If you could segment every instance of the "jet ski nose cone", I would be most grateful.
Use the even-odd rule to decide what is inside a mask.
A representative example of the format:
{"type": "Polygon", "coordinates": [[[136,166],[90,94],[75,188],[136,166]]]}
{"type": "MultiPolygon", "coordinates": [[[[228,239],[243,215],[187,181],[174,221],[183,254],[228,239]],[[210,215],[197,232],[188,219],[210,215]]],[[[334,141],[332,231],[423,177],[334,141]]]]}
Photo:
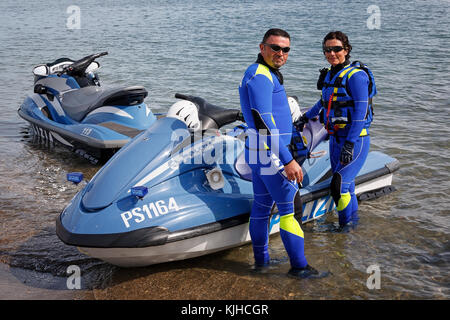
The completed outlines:
{"type": "MultiPolygon", "coordinates": [[[[142,180],[164,164],[168,159],[174,144],[172,133],[176,131],[180,136],[182,132],[185,136],[190,137],[190,134],[185,124],[179,120],[172,118],[162,118],[156,122],[144,132],[135,138],[128,144],[121,148],[109,161],[108,165],[101,168],[99,172],[91,179],[83,196],[82,204],[86,210],[94,211],[108,206],[117,201],[130,196],[132,187],[145,186],[148,188],[152,187],[153,179],[147,179],[144,183],[142,180]]],[[[144,189],[139,188],[135,190],[136,194],[133,198],[142,196],[142,199],[146,195],[144,189]]]]}

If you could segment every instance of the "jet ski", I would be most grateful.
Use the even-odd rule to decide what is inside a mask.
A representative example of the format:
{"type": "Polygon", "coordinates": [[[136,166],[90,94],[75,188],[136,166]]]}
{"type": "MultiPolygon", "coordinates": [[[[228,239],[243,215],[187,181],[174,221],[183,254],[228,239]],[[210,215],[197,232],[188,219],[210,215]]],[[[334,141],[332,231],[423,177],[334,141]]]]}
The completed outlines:
{"type": "MultiPolygon", "coordinates": [[[[251,241],[248,230],[249,214],[252,206],[253,194],[250,169],[244,160],[244,147],[247,128],[239,110],[222,108],[211,104],[199,97],[176,94],[181,99],[170,108],[165,117],[160,117],[144,132],[122,148],[101,168],[89,182],[85,181],[81,173],[68,173],[68,181],[86,183],[56,219],[56,234],[65,244],[77,246],[82,253],[121,267],[131,267],[144,266],[195,257],[242,245],[251,241]]],[[[331,172],[326,133],[319,121],[309,121],[302,133],[308,155],[301,160],[304,176],[303,184],[300,190],[303,204],[302,211],[295,214],[303,224],[317,219],[336,208],[330,193],[331,172]]],[[[375,198],[393,191],[392,178],[399,165],[397,160],[380,152],[371,152],[356,180],[356,192],[360,200],[375,198]]],[[[270,222],[270,234],[279,232],[279,213],[274,205],[270,222]]]]}
{"type": "Polygon", "coordinates": [[[58,142],[68,147],[78,154],[94,163],[100,161],[105,161],[120,148],[141,132],[149,127],[156,119],[150,108],[143,102],[148,94],[147,90],[141,86],[116,87],[108,88],[101,87],[98,75],[95,71],[101,67],[96,59],[108,54],[106,52],[89,55],[77,61],[67,58],[60,58],[50,63],[39,65],[33,68],[34,80],[34,93],[28,96],[17,111],[20,116],[31,124],[32,131],[37,137],[42,138],[51,143],[58,142]]]}

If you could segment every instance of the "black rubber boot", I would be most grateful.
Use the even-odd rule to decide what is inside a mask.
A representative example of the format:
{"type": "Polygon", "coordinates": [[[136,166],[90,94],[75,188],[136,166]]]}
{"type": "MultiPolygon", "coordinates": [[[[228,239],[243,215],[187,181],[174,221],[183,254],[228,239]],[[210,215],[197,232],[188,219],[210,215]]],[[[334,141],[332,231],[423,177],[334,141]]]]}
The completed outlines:
{"type": "Polygon", "coordinates": [[[313,267],[309,265],[305,266],[307,267],[301,268],[296,268],[292,267],[288,272],[288,276],[293,278],[308,279],[312,279],[323,278],[329,275],[331,273],[327,271],[323,272],[320,272],[313,267]]]}
{"type": "Polygon", "coordinates": [[[259,264],[255,263],[252,270],[250,271],[257,273],[265,273],[269,271],[271,269],[276,267],[277,265],[282,264],[288,261],[288,258],[286,257],[282,257],[284,258],[271,258],[268,262],[261,264],[259,264]]]}
{"type": "Polygon", "coordinates": [[[252,270],[250,271],[257,273],[266,273],[270,268],[270,263],[265,263],[267,264],[256,264],[254,265],[252,270]]]}

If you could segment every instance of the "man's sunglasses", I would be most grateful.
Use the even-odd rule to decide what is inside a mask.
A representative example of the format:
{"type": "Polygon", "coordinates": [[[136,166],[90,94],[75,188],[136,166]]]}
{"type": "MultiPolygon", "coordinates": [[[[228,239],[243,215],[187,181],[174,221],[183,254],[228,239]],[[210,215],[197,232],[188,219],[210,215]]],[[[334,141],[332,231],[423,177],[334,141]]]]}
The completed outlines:
{"type": "Polygon", "coordinates": [[[290,47],[281,47],[277,45],[273,44],[262,43],[264,44],[262,45],[268,46],[270,47],[272,51],[277,52],[281,51],[280,50],[284,53],[288,53],[290,51],[290,47]]]}
{"type": "Polygon", "coordinates": [[[325,47],[324,45],[323,50],[324,52],[329,53],[332,51],[334,51],[336,53],[342,51],[344,48],[341,46],[335,46],[325,47]]]}

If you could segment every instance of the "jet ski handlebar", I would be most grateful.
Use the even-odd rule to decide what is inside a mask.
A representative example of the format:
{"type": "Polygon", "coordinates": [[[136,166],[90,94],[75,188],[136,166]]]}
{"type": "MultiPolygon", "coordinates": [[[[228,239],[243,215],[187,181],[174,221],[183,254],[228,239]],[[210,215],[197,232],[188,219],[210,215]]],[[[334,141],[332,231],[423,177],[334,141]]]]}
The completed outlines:
{"type": "Polygon", "coordinates": [[[87,67],[96,59],[100,57],[108,54],[108,52],[99,52],[101,53],[92,54],[85,57],[76,61],[69,65],[63,68],[63,70],[58,73],[59,76],[64,73],[66,73],[70,75],[83,75],[87,67]]]}
{"type": "Polygon", "coordinates": [[[180,93],[175,93],[175,98],[178,98],[179,99],[191,101],[192,97],[193,98],[192,96],[188,96],[180,93]]]}

